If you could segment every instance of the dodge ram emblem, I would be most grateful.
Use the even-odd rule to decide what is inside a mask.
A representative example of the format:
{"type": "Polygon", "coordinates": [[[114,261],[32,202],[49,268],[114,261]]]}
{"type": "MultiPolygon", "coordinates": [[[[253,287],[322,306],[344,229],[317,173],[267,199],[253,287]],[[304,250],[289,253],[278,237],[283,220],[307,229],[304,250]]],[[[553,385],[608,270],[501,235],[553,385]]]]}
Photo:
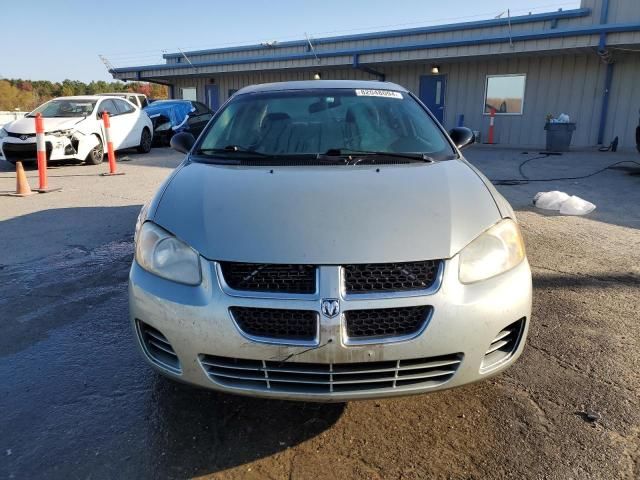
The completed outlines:
{"type": "Polygon", "coordinates": [[[321,310],[324,315],[329,318],[332,318],[336,316],[340,313],[340,305],[338,299],[323,299],[321,305],[321,310]]]}

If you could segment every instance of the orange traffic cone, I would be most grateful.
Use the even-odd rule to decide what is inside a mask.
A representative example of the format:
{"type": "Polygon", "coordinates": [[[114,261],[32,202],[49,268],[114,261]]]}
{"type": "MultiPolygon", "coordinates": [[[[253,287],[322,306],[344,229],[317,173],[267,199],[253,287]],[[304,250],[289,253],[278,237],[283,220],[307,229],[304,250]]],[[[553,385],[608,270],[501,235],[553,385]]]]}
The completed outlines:
{"type": "Polygon", "coordinates": [[[17,183],[15,196],[25,196],[32,195],[33,193],[28,182],[22,163],[23,162],[17,161],[16,164],[16,175],[17,183]]]}

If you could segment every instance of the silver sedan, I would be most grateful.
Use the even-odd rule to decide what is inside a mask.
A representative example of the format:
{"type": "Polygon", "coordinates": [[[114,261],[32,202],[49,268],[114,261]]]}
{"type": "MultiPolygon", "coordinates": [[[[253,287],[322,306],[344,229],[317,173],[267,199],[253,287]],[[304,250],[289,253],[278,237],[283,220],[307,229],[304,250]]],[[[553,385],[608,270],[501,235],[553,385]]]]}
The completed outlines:
{"type": "Polygon", "coordinates": [[[339,401],[430,392],[485,379],[511,366],[523,350],[531,315],[531,275],[522,239],[512,208],[484,177],[464,160],[459,150],[474,140],[471,131],[458,127],[447,134],[415,96],[398,85],[383,82],[313,81],[261,85],[242,89],[220,109],[197,140],[187,133],[173,137],[171,146],[188,155],[141,212],[136,230],[136,252],[130,274],[130,318],[144,357],[159,371],[174,379],[225,392],[310,401],[339,401]]]}

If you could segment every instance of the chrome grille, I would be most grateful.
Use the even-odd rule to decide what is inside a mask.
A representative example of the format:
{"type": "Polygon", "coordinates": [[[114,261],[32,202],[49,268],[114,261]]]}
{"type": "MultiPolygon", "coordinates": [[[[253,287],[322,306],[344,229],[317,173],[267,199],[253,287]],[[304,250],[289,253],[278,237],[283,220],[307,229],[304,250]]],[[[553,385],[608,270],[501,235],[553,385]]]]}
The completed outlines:
{"type": "Polygon", "coordinates": [[[316,290],[316,277],[317,267],[313,265],[283,264],[265,264],[249,263],[221,262],[220,266],[226,284],[234,290],[278,293],[313,294],[316,290]]]}
{"type": "Polygon", "coordinates": [[[397,263],[369,264],[356,264],[344,266],[344,274],[345,290],[347,294],[360,294],[427,290],[433,286],[437,278],[441,263],[440,259],[424,261],[397,263]]]}
{"type": "Polygon", "coordinates": [[[413,306],[409,307],[356,310],[345,311],[345,327],[348,339],[380,339],[392,337],[399,337],[416,335],[423,329],[433,309],[431,306],[413,306]]]}
{"type": "Polygon", "coordinates": [[[299,310],[241,307],[231,307],[230,312],[239,329],[248,336],[259,337],[266,340],[271,339],[315,342],[318,330],[318,313],[313,311],[299,310]]]}
{"type": "Polygon", "coordinates": [[[163,367],[178,373],[181,371],[179,359],[170,343],[167,339],[160,331],[141,321],[137,320],[138,333],[147,354],[153,361],[163,367]]]}
{"type": "Polygon", "coordinates": [[[457,370],[462,360],[462,353],[436,357],[374,362],[325,364],[242,359],[205,355],[200,355],[201,362],[210,378],[218,384],[232,388],[305,394],[322,393],[344,393],[360,391],[391,391],[401,389],[421,388],[438,386],[450,380],[457,370]]]}
{"type": "Polygon", "coordinates": [[[525,318],[522,318],[511,324],[501,331],[498,334],[492,342],[487,351],[481,365],[481,370],[488,370],[511,357],[513,353],[517,350],[525,323],[525,318]]]}
{"type": "Polygon", "coordinates": [[[7,136],[15,138],[22,138],[26,139],[30,138],[34,138],[36,137],[36,133],[18,133],[6,131],[7,135],[7,136]]]}

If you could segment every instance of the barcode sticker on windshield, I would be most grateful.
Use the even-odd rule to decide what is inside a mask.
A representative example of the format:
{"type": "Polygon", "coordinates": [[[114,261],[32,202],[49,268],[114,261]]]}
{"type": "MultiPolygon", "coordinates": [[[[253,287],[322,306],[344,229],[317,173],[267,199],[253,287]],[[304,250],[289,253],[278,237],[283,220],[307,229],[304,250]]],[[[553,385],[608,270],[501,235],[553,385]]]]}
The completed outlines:
{"type": "Polygon", "coordinates": [[[356,89],[355,91],[357,96],[368,96],[383,97],[390,98],[403,99],[402,93],[395,91],[386,90],[366,89],[356,89]]]}

